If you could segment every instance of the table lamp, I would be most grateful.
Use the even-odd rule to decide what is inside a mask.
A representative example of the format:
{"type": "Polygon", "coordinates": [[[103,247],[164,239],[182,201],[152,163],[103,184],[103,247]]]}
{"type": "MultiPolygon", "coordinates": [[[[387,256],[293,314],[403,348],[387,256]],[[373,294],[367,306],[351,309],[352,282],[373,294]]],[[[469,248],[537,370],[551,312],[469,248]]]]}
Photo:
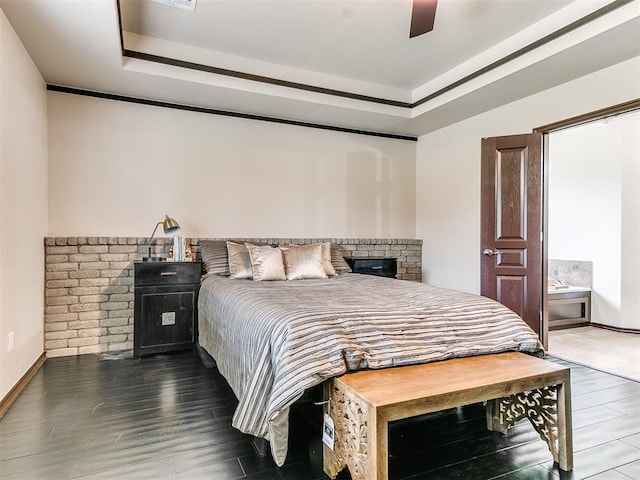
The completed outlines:
{"type": "Polygon", "coordinates": [[[163,261],[165,258],[157,256],[152,256],[152,247],[151,243],[154,237],[157,230],[158,226],[163,225],[164,234],[168,234],[176,232],[181,229],[177,221],[165,214],[165,219],[157,223],[155,227],[151,236],[148,241],[148,256],[143,258],[143,261],[149,262],[152,261],[163,261]]]}

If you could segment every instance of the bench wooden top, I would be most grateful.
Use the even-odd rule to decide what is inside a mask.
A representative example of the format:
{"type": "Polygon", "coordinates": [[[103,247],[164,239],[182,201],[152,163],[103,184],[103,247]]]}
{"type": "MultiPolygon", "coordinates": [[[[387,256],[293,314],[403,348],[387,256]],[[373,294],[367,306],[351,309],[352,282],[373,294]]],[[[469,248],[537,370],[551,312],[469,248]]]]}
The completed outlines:
{"type": "Polygon", "coordinates": [[[464,392],[470,392],[469,397],[470,402],[486,399],[496,398],[500,395],[506,396],[538,387],[542,384],[549,385],[567,382],[570,369],[533,356],[517,352],[505,353],[459,358],[424,364],[374,370],[364,370],[346,374],[336,379],[372,405],[377,407],[394,406],[419,399],[432,398],[454,394],[465,396],[464,392]]]}

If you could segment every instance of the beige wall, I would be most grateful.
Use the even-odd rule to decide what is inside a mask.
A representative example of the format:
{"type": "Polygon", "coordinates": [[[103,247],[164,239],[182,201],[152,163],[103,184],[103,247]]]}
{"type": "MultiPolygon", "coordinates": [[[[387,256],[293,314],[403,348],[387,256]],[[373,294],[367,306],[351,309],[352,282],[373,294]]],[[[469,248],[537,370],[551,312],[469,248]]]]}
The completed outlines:
{"type": "Polygon", "coordinates": [[[593,322],[624,328],[640,329],[640,257],[638,250],[640,237],[640,111],[552,133],[549,140],[549,258],[592,261],[593,265],[591,316],[593,322]]]}
{"type": "Polygon", "coordinates": [[[480,289],[480,156],[481,138],[486,137],[531,132],[535,127],[640,97],[640,58],[636,58],[493,110],[420,137],[417,150],[416,237],[423,239],[423,281],[438,285],[477,293],[480,289]]]}
{"type": "Polygon", "coordinates": [[[1,10],[0,12],[0,398],[4,397],[43,352],[44,258],[43,240],[47,233],[47,128],[45,83],[1,10]],[[11,332],[14,336],[14,349],[9,353],[8,337],[11,332]]]}
{"type": "Polygon", "coordinates": [[[621,275],[621,314],[619,326],[629,328],[640,329],[640,265],[640,111],[633,114],[626,116],[613,123],[620,135],[620,141],[625,146],[621,149],[622,165],[621,197],[621,258],[622,262],[621,275]],[[617,126],[620,122],[625,126],[617,126]]]}
{"type": "MultiPolygon", "coordinates": [[[[590,261],[593,266],[591,308],[591,318],[593,322],[619,326],[621,305],[622,231],[622,146],[619,141],[617,130],[613,125],[620,123],[616,118],[606,123],[598,122],[572,128],[550,134],[549,143],[549,188],[548,253],[550,259],[590,261]]],[[[640,160],[640,150],[635,158],[640,160]]]]}
{"type": "Polygon", "coordinates": [[[178,220],[186,237],[358,237],[415,238],[415,142],[341,133],[174,110],[49,92],[49,236],[149,236],[156,222],[167,213],[178,220]]]}

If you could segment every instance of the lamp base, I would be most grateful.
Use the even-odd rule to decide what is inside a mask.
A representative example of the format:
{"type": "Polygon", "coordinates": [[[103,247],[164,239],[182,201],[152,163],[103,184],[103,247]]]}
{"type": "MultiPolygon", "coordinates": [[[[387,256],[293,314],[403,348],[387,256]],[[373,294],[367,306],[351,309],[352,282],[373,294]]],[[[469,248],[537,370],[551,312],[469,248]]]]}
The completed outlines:
{"type": "Polygon", "coordinates": [[[163,257],[154,256],[150,256],[148,257],[143,257],[142,261],[143,260],[145,262],[159,262],[167,260],[163,257]]]}

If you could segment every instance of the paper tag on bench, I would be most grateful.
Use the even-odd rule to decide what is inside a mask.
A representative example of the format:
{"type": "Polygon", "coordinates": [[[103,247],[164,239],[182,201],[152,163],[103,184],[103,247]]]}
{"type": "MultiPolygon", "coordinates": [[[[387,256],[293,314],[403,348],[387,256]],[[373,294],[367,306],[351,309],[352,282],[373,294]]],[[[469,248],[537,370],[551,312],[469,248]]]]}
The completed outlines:
{"type": "Polygon", "coordinates": [[[334,448],[335,434],[334,421],[329,415],[325,413],[324,416],[323,429],[322,440],[332,451],[334,448]]]}

